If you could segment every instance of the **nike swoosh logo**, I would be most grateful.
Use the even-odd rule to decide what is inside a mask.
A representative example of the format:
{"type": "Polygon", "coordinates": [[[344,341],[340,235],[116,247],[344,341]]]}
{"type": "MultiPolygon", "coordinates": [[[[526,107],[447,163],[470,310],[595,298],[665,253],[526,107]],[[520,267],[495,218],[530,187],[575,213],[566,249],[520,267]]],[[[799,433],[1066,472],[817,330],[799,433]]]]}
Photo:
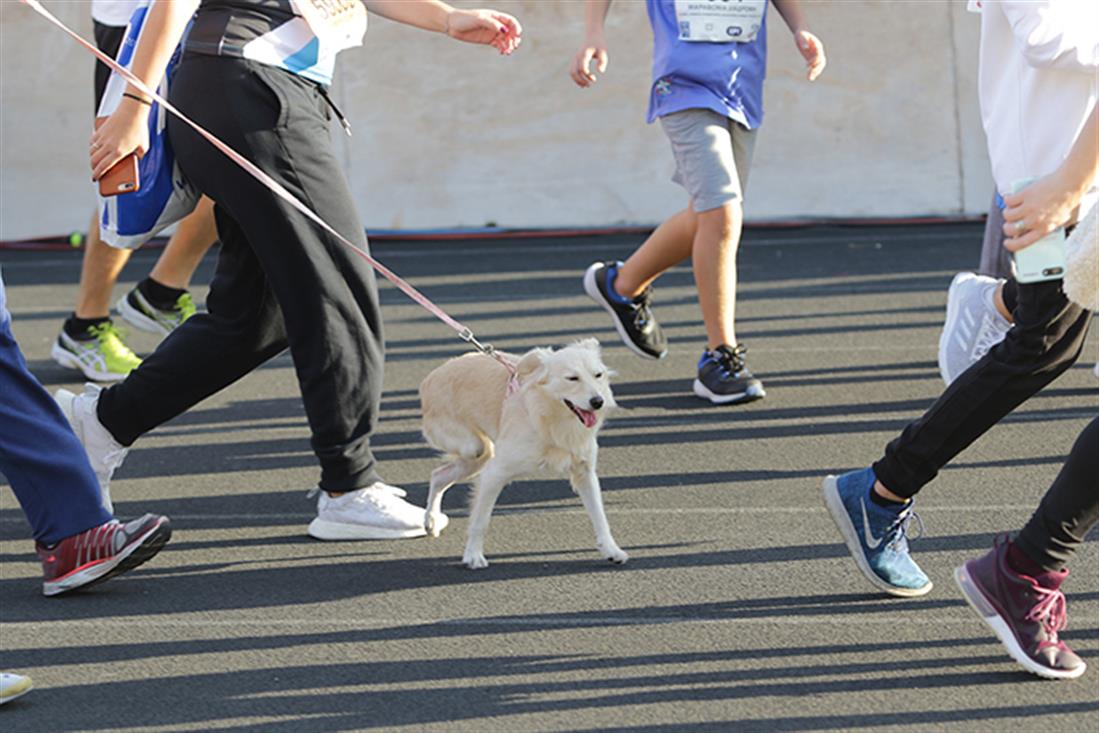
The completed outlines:
{"type": "Polygon", "coordinates": [[[865,497],[860,502],[862,512],[864,540],[869,549],[874,550],[881,544],[883,538],[874,538],[869,529],[869,521],[866,509],[865,497]]]}

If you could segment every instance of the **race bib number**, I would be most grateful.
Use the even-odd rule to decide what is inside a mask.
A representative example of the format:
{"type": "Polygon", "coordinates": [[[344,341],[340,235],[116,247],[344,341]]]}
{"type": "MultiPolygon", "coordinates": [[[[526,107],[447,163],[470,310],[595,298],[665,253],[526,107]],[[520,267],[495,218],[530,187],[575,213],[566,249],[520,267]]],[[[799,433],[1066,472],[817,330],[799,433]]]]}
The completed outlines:
{"type": "Polygon", "coordinates": [[[290,0],[295,12],[303,18],[319,41],[321,45],[331,49],[333,53],[344,49],[361,45],[367,26],[367,13],[360,0],[290,0]]]}
{"type": "Polygon", "coordinates": [[[690,42],[750,42],[755,40],[760,29],[768,0],[675,0],[676,15],[679,28],[679,40],[690,42]]]}

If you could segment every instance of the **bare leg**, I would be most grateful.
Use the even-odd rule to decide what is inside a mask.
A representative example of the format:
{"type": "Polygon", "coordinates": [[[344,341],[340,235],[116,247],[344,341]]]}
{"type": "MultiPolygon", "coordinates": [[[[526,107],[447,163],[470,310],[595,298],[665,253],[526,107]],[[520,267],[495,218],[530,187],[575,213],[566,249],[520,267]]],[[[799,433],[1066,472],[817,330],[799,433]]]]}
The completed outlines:
{"type": "Polygon", "coordinates": [[[611,534],[604,510],[598,478],[590,467],[584,466],[576,469],[570,478],[570,482],[574,490],[579,495],[592,523],[596,538],[597,546],[604,558],[615,564],[624,564],[628,559],[628,554],[617,545],[611,534]]]}
{"type": "Polygon", "coordinates": [[[619,269],[615,284],[615,290],[620,295],[631,298],[636,297],[660,275],[668,269],[690,257],[696,235],[697,215],[689,208],[678,212],[662,223],[619,269]]]}
{"type": "Polygon", "coordinates": [[[121,271],[130,258],[131,251],[111,247],[100,239],[98,215],[93,215],[86,240],[75,312],[76,317],[84,319],[105,318],[109,316],[110,302],[114,286],[121,271]]]}
{"type": "Polygon", "coordinates": [[[721,207],[697,214],[697,229],[693,246],[693,264],[700,305],[708,339],[708,347],[712,349],[722,344],[734,346],[738,343],[735,332],[735,305],[737,280],[736,259],[743,219],[740,201],[732,201],[721,207]]]}
{"type": "Polygon", "coordinates": [[[213,215],[213,201],[203,196],[192,213],[179,222],[175,233],[158,259],[150,275],[153,280],[164,286],[177,289],[185,289],[189,286],[191,277],[209,248],[217,241],[217,233],[213,215]]]}

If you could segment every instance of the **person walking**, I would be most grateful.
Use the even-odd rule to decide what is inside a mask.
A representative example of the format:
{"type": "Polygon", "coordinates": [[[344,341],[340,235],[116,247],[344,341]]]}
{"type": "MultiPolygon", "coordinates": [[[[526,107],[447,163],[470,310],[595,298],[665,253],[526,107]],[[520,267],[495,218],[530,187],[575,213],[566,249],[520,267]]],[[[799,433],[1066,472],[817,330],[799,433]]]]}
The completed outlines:
{"type": "MultiPolygon", "coordinates": [[[[1099,3],[985,1],[981,15],[979,90],[982,114],[997,188],[1005,202],[1005,247],[1014,248],[1034,242],[1041,235],[1072,222],[1095,206],[1099,159],[1099,132],[1094,111],[1099,90],[1099,3]],[[1052,187],[1062,191],[1056,205],[1037,212],[1027,210],[1026,200],[1044,195],[1052,187]],[[1011,193],[1017,181],[1040,178],[1019,193],[1011,193]]],[[[905,534],[914,517],[913,498],[947,463],[1010,412],[1071,366],[1081,353],[1093,313],[1068,299],[1059,280],[1023,284],[1010,280],[1013,322],[1004,339],[954,379],[930,409],[886,446],[884,455],[869,467],[823,480],[824,500],[861,573],[878,589],[897,596],[920,596],[930,591],[933,583],[911,557],[905,534]]]]}
{"type": "MultiPolygon", "coordinates": [[[[0,471],[6,477],[32,529],[36,552],[43,567],[43,594],[53,596],[87,588],[135,568],[154,557],[171,537],[169,518],[149,513],[128,523],[115,519],[109,497],[103,495],[83,447],[56,403],[31,374],[11,330],[11,317],[6,307],[6,290],[0,273],[0,395],[0,471]]],[[[5,680],[5,684],[17,685],[17,681],[5,680]]]]}
{"type": "MultiPolygon", "coordinates": [[[[222,247],[208,299],[209,312],[189,318],[123,381],[101,392],[93,386],[82,395],[59,392],[59,402],[83,433],[91,461],[104,485],[138,437],[234,382],[289,346],[320,468],[318,513],[307,531],[319,540],[388,539],[425,536],[424,509],[403,501],[404,492],[381,481],[369,441],[377,423],[383,375],[383,332],[374,273],[367,263],[216,150],[188,126],[172,116],[168,135],[185,176],[213,202],[222,247]]],[[[171,84],[171,103],[271,176],[365,253],[368,249],[365,233],[329,135],[330,116],[338,113],[327,93],[338,51],[361,43],[369,11],[396,21],[510,54],[520,43],[521,27],[512,16],[494,11],[457,9],[436,0],[294,0],[161,0],[152,7],[134,57],[133,73],[154,88],[187,23],[193,21],[171,84]]],[[[119,107],[91,138],[91,165],[96,179],[124,156],[147,145],[148,100],[132,85],[119,107]]]]}
{"type": "MultiPolygon", "coordinates": [[[[1067,606],[1062,587],[1068,576],[1067,566],[1099,519],[1099,416],[1083,428],[1062,468],[1029,521],[1014,538],[1003,534],[991,551],[956,568],[954,578],[967,601],[997,635],[1010,655],[1025,669],[1039,676],[1056,679],[1072,679],[1085,673],[1086,664],[1058,635],[1067,625],[1067,606]]],[[[1018,252],[1074,219],[1080,196],[1079,182],[1099,159],[1099,107],[1095,108],[1066,160],[1053,175],[1025,190],[1011,202],[1009,222],[1024,221],[1024,234],[1007,239],[1006,248],[1018,252]]],[[[1099,305],[1099,207],[1093,206],[1071,236],[1064,283],[1065,294],[1078,305],[1093,312],[1099,305]]]]}
{"type": "MultiPolygon", "coordinates": [[[[672,180],[686,188],[690,204],[662,223],[625,262],[594,262],[583,275],[584,291],[611,315],[621,339],[630,350],[642,358],[661,359],[667,354],[667,339],[652,312],[652,283],[668,269],[690,258],[707,338],[692,388],[696,395],[715,404],[745,403],[765,397],[764,386],[747,367],[747,348],[737,337],[735,325],[737,274],[736,259],[744,216],[743,203],[756,135],[763,120],[763,84],[766,67],[766,32],[767,0],[748,0],[737,3],[703,3],[680,0],[646,0],[654,41],[648,122],[659,119],[671,146],[677,168],[672,180]]],[[[573,60],[569,73],[578,87],[589,88],[598,80],[593,70],[604,73],[609,59],[603,24],[612,0],[587,0],[585,38],[573,60]]],[[[815,80],[827,65],[822,42],[809,31],[798,0],[773,0],[807,65],[809,82],[815,80]]]]}
{"type": "MultiPolygon", "coordinates": [[[[140,363],[140,359],[125,342],[123,331],[117,327],[110,316],[111,296],[122,270],[132,255],[131,250],[112,247],[101,239],[98,215],[93,215],[86,238],[76,304],[51,348],[51,356],[58,364],[81,372],[89,380],[107,382],[121,380],[140,363]]],[[[216,240],[211,201],[203,199],[189,217],[181,221],[150,273],[117,302],[116,311],[127,323],[135,328],[164,336],[197,311],[188,289],[191,277],[206,253],[216,240]]],[[[112,58],[118,55],[131,14],[144,0],[92,0],[91,8],[95,41],[98,48],[112,58]]],[[[94,98],[97,114],[111,73],[107,66],[97,60],[94,75],[94,98]]]]}

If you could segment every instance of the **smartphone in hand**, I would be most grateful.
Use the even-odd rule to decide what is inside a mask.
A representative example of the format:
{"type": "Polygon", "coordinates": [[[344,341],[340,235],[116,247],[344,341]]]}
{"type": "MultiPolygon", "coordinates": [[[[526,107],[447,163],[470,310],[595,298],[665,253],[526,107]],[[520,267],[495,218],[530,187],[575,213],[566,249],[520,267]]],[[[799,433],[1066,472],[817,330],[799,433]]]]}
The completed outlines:
{"type": "MultiPolygon", "coordinates": [[[[106,171],[100,178],[98,182],[100,195],[105,197],[138,191],[140,187],[138,164],[139,159],[136,153],[131,153],[106,171]]],[[[103,117],[96,119],[95,125],[97,129],[107,118],[103,117]]]]}
{"type": "MultiPolygon", "coordinates": [[[[1035,283],[1062,279],[1065,272],[1065,233],[1063,229],[1057,229],[1025,248],[1013,253],[1016,280],[1020,283],[1035,283]]],[[[1035,179],[1025,179],[1014,184],[1012,188],[1012,193],[1018,193],[1035,179]]]]}

